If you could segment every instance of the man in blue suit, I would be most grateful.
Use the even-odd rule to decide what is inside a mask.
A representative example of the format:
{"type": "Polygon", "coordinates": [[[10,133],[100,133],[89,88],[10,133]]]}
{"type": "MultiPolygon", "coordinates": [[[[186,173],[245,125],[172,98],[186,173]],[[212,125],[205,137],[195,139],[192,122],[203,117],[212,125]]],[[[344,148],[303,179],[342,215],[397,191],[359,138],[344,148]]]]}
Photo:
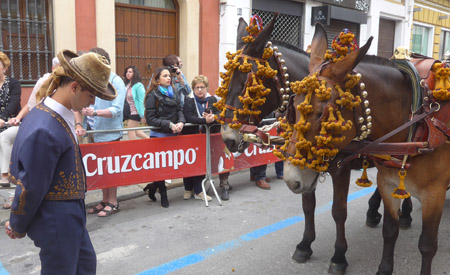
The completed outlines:
{"type": "Polygon", "coordinates": [[[86,228],[86,216],[84,199],[86,190],[86,178],[80,151],[75,134],[75,123],[73,111],[79,111],[95,102],[95,96],[112,101],[116,96],[116,91],[108,81],[111,69],[106,60],[96,53],[90,53],[79,56],[67,49],[57,54],[61,65],[42,86],[37,95],[38,104],[22,122],[15,141],[11,158],[10,181],[17,185],[11,211],[10,219],[5,225],[6,234],[12,239],[21,238],[28,235],[40,249],[41,274],[96,274],[96,256],[86,228]]]}

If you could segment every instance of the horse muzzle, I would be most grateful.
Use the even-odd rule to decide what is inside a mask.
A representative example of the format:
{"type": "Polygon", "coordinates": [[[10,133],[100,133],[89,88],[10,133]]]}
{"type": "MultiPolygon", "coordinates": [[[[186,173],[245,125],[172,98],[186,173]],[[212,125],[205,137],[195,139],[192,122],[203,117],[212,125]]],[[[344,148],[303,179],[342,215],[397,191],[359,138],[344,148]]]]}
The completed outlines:
{"type": "Polygon", "coordinates": [[[319,172],[313,170],[308,168],[301,169],[301,168],[293,165],[288,161],[284,161],[284,175],[283,177],[285,182],[289,188],[293,193],[300,194],[306,192],[310,192],[315,190],[317,184],[317,180],[319,175],[319,172]]]}
{"type": "Polygon", "coordinates": [[[242,133],[239,132],[239,130],[235,130],[231,128],[226,124],[221,127],[221,133],[223,141],[227,147],[230,152],[236,152],[243,153],[245,150],[249,145],[249,143],[244,141],[242,133]]]}

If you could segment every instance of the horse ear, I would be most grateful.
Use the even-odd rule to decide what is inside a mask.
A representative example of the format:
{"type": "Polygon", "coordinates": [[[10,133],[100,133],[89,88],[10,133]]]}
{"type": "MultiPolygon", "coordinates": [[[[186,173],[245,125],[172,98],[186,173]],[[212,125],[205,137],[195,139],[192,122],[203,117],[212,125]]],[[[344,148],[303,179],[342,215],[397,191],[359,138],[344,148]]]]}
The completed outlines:
{"type": "Polygon", "coordinates": [[[276,20],[277,17],[279,13],[275,12],[273,17],[271,21],[256,37],[254,42],[250,43],[246,49],[244,50],[244,54],[251,56],[257,57],[258,56],[262,56],[263,51],[266,46],[267,42],[270,38],[272,31],[273,31],[276,20]]]}
{"type": "Polygon", "coordinates": [[[331,63],[324,68],[321,72],[320,75],[332,80],[334,80],[339,83],[342,83],[345,79],[348,73],[349,73],[353,70],[366,54],[374,37],[370,37],[365,45],[357,50],[347,55],[341,60],[335,63],[331,63]]]}
{"type": "Polygon", "coordinates": [[[244,47],[245,43],[242,39],[244,37],[248,35],[246,28],[248,25],[242,17],[239,20],[239,24],[237,30],[237,37],[236,46],[236,50],[238,50],[244,47]]]}
{"type": "Polygon", "coordinates": [[[325,30],[321,24],[317,23],[316,22],[314,36],[311,44],[311,48],[310,61],[309,67],[310,73],[314,73],[323,62],[324,61],[323,59],[325,54],[328,47],[327,35],[325,30]]]}

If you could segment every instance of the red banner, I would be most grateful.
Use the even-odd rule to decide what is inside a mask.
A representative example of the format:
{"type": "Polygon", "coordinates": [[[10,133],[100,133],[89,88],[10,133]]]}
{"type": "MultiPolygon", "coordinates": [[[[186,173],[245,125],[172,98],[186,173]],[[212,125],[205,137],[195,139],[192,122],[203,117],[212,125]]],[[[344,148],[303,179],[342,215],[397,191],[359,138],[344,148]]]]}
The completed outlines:
{"type": "MultiPolygon", "coordinates": [[[[161,138],[88,144],[80,145],[86,170],[88,190],[98,189],[136,184],[168,179],[173,179],[206,174],[206,136],[201,134],[161,138]]],[[[213,174],[229,171],[238,170],[269,163],[280,161],[272,152],[273,148],[263,150],[251,144],[242,154],[235,153],[227,154],[220,134],[211,134],[211,165],[213,174]]]]}

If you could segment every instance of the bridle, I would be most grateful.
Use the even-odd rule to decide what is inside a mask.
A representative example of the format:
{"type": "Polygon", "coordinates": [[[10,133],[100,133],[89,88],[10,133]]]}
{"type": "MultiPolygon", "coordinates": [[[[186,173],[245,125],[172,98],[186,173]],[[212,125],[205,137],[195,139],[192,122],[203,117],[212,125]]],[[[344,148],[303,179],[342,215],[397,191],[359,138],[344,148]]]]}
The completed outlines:
{"type": "MultiPolygon", "coordinates": [[[[236,56],[236,60],[240,65],[236,68],[244,73],[247,72],[247,78],[242,90],[238,97],[242,107],[236,107],[227,103],[226,99],[222,106],[222,113],[218,117],[218,121],[229,124],[231,128],[240,129],[244,126],[248,125],[255,126],[261,122],[262,118],[260,118],[261,111],[257,108],[264,104],[269,94],[272,90],[264,86],[262,82],[273,79],[276,91],[283,105],[277,107],[279,111],[285,111],[288,101],[290,89],[289,75],[285,65],[285,60],[281,58],[282,54],[275,45],[273,48],[270,40],[265,48],[274,53],[269,58],[259,58],[243,54],[241,49],[236,56]],[[269,61],[272,56],[276,64],[276,69],[272,68],[269,61]],[[233,111],[234,115],[233,118],[226,117],[226,111],[233,111]],[[255,94],[250,91],[260,88],[261,92],[255,94]],[[255,70],[255,65],[258,69],[255,70]]],[[[228,88],[231,83],[233,75],[229,75],[228,88]]]]}

